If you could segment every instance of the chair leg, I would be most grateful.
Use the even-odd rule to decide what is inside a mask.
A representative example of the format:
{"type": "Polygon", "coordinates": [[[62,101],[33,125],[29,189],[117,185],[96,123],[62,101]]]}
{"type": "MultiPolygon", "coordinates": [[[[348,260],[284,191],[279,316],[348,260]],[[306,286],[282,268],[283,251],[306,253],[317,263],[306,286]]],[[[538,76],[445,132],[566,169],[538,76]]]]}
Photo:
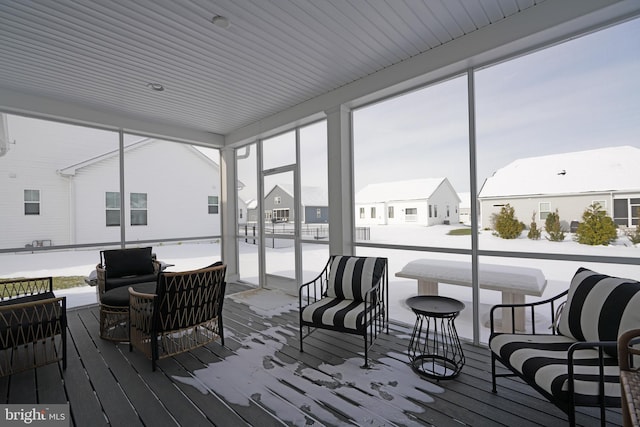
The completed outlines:
{"type": "Polygon", "coordinates": [[[221,339],[221,345],[224,346],[224,341],[223,322],[222,316],[220,313],[218,316],[218,323],[219,335],[221,339]]]}
{"type": "Polygon", "coordinates": [[[368,361],[368,346],[367,333],[365,330],[364,339],[364,364],[362,367],[362,368],[367,369],[369,368],[368,361]]]}
{"type": "Polygon", "coordinates": [[[492,351],[491,355],[491,359],[492,377],[492,391],[493,393],[497,393],[496,371],[496,358],[494,353],[492,351]]]}

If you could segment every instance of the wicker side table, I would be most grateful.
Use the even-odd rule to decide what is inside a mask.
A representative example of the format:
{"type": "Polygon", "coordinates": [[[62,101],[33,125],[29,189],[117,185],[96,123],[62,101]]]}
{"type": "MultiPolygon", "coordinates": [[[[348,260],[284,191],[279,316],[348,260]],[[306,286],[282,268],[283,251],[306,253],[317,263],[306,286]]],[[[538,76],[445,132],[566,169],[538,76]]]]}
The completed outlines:
{"type": "Polygon", "coordinates": [[[100,307],[100,337],[103,339],[118,342],[129,342],[129,287],[139,292],[153,294],[156,292],[156,282],[147,282],[133,285],[133,286],[124,286],[107,291],[102,296],[100,307]]]}

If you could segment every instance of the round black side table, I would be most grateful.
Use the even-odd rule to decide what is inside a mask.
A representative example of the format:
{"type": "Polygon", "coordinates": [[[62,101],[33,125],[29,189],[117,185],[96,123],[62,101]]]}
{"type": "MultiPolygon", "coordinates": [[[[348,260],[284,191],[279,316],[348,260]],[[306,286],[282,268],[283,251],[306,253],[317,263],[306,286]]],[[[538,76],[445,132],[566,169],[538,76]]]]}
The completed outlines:
{"type": "Polygon", "coordinates": [[[464,303],[451,298],[439,296],[415,296],[407,299],[406,303],[416,315],[416,321],[408,349],[408,355],[412,368],[420,374],[437,380],[454,378],[459,374],[465,362],[463,351],[455,326],[454,320],[465,307],[464,303]]]}

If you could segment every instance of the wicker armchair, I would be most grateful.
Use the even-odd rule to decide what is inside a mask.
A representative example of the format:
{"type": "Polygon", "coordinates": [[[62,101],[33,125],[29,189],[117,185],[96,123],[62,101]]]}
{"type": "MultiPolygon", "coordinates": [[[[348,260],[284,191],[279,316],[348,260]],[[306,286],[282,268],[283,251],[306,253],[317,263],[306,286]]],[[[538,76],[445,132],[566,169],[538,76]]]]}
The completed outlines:
{"type": "Polygon", "coordinates": [[[634,329],[626,332],[619,337],[618,342],[618,350],[620,369],[621,395],[622,402],[623,424],[625,427],[640,426],[640,329],[634,329]]]}
{"type": "Polygon", "coordinates": [[[56,298],[53,292],[53,282],[51,277],[40,278],[0,280],[0,376],[4,376],[63,360],[63,369],[66,369],[66,329],[67,325],[66,310],[66,297],[60,297],[56,298]]]}
{"type": "Polygon", "coordinates": [[[146,247],[142,248],[131,248],[100,251],[100,262],[96,267],[98,294],[98,301],[101,301],[104,293],[112,289],[123,286],[128,286],[139,283],[151,282],[156,281],[158,273],[161,271],[161,263],[156,260],[151,247],[146,247]]]}
{"type": "Polygon", "coordinates": [[[156,294],[140,293],[129,287],[130,299],[130,343],[129,347],[131,352],[135,348],[143,352],[152,362],[152,368],[155,372],[157,360],[196,348],[207,344],[219,338],[224,346],[222,318],[222,309],[226,284],[225,282],[226,266],[220,262],[199,270],[181,272],[162,272],[159,276],[156,294]]]}

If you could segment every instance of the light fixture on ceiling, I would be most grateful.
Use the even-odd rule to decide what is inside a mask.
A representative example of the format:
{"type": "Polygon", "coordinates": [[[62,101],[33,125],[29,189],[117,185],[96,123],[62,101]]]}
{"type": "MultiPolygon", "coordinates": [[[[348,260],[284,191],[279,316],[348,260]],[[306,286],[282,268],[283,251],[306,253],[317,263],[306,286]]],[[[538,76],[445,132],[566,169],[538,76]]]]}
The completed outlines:
{"type": "Polygon", "coordinates": [[[215,15],[211,20],[212,23],[217,26],[225,29],[229,27],[230,26],[230,22],[229,21],[226,17],[218,15],[215,15]]]}
{"type": "Polygon", "coordinates": [[[164,91],[164,87],[162,84],[154,82],[150,82],[145,85],[155,91],[162,92],[160,91],[164,91]]]}

